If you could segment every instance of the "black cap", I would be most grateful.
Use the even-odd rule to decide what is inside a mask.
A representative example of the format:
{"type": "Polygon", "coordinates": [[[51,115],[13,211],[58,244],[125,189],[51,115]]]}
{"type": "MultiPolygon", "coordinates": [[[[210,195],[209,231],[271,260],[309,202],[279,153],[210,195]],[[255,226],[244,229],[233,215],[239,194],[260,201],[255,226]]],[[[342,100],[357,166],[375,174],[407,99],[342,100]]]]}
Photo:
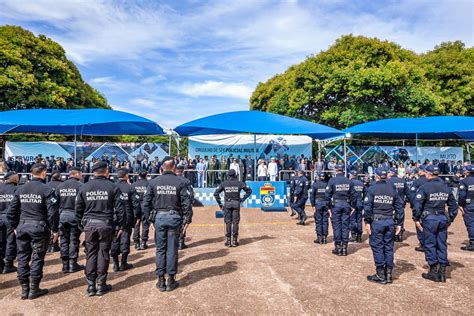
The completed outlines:
{"type": "Polygon", "coordinates": [[[167,161],[173,160],[173,158],[169,156],[165,156],[162,161],[162,165],[163,164],[167,161]]]}
{"type": "Polygon", "coordinates": [[[127,174],[128,176],[129,170],[125,168],[120,168],[117,172],[117,177],[120,178],[124,178],[127,174]]]}
{"type": "Polygon", "coordinates": [[[92,170],[93,172],[99,169],[103,169],[108,167],[108,166],[107,162],[103,161],[98,161],[100,162],[95,163],[92,168],[92,170]]]}
{"type": "Polygon", "coordinates": [[[8,180],[11,176],[18,174],[17,173],[13,171],[11,171],[7,172],[4,176],[4,180],[8,180]]]}
{"type": "Polygon", "coordinates": [[[340,164],[337,164],[335,167],[337,172],[338,171],[341,172],[339,171],[344,171],[344,165],[340,164]]]}
{"type": "Polygon", "coordinates": [[[148,173],[147,171],[143,169],[144,170],[140,170],[138,174],[139,176],[139,177],[143,178],[147,178],[145,177],[149,174],[148,173]]]}
{"type": "Polygon", "coordinates": [[[439,170],[438,166],[437,166],[430,165],[426,167],[426,172],[431,173],[429,174],[437,175],[439,174],[439,170]]]}
{"type": "Polygon", "coordinates": [[[184,171],[185,167],[185,166],[181,164],[176,167],[178,169],[176,170],[184,171]]]}
{"type": "Polygon", "coordinates": [[[237,176],[236,175],[236,171],[234,169],[230,169],[228,172],[228,176],[233,177],[237,176]]]}
{"type": "Polygon", "coordinates": [[[376,176],[377,175],[382,178],[386,178],[387,176],[387,170],[384,168],[379,168],[375,169],[376,176]]]}
{"type": "Polygon", "coordinates": [[[73,171],[78,172],[82,171],[81,168],[77,167],[72,167],[70,170],[70,172],[75,172],[73,171]]]}
{"type": "Polygon", "coordinates": [[[31,169],[33,170],[37,169],[40,172],[46,169],[46,165],[42,163],[37,163],[33,164],[33,165],[31,169]]]}
{"type": "Polygon", "coordinates": [[[61,172],[60,171],[56,169],[57,170],[52,171],[51,175],[60,174],[61,172]]]}

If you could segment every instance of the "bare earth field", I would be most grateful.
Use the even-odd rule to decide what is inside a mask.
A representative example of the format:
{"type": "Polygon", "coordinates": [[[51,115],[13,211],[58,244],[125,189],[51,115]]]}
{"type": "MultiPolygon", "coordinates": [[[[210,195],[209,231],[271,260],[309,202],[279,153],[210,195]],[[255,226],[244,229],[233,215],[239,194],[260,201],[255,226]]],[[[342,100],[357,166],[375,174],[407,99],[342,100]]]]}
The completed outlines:
{"type": "MultiPolygon", "coordinates": [[[[362,244],[350,244],[348,257],[337,257],[331,254],[332,244],[314,245],[314,221],[303,227],[295,225],[295,221],[285,213],[265,213],[255,209],[242,209],[240,248],[227,248],[223,246],[224,234],[223,220],[215,218],[214,213],[217,208],[203,207],[195,209],[194,222],[188,231],[188,243],[190,247],[180,253],[180,272],[178,276],[181,286],[173,292],[161,293],[155,288],[156,278],[154,272],[154,247],[138,252],[133,249],[129,260],[136,268],[125,272],[109,273],[109,280],[114,290],[102,297],[87,298],[86,283],[82,272],[71,274],[62,274],[59,253],[47,254],[44,280],[41,286],[50,289],[50,294],[32,301],[19,300],[19,287],[15,274],[0,275],[0,315],[20,314],[33,315],[53,315],[72,314],[77,315],[112,314],[271,314],[375,314],[474,315],[474,253],[461,251],[460,246],[466,242],[467,234],[461,217],[450,227],[448,280],[446,284],[433,283],[420,277],[427,267],[423,254],[414,251],[417,241],[408,210],[406,240],[396,246],[395,282],[389,286],[369,283],[365,277],[374,272],[373,260],[366,235],[362,244]]],[[[85,263],[82,254],[80,262],[85,263]]]]}

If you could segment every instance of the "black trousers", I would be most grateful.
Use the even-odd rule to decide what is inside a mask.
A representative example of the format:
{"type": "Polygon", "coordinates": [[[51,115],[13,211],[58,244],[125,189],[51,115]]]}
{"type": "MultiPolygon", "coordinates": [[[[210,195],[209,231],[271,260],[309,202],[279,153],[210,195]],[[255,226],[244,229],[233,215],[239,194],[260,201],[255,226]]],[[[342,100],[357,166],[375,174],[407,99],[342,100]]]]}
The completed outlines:
{"type": "Polygon", "coordinates": [[[7,225],[7,219],[5,213],[0,216],[0,261],[12,261],[16,258],[17,252],[16,241],[16,237],[13,229],[9,229],[7,225]]]}
{"type": "Polygon", "coordinates": [[[75,217],[75,213],[71,211],[63,210],[60,215],[59,233],[60,237],[60,248],[61,258],[65,260],[70,259],[76,259],[77,261],[78,256],[80,241],[80,236],[81,232],[78,226],[77,221],[75,217]]]}
{"type": "Polygon", "coordinates": [[[50,237],[50,231],[45,222],[35,221],[21,221],[16,229],[16,235],[18,255],[18,278],[21,283],[28,283],[31,279],[31,283],[35,283],[39,284],[43,276],[44,259],[47,251],[50,237]]]}
{"type": "Polygon", "coordinates": [[[114,236],[111,246],[111,256],[114,257],[118,256],[120,254],[129,254],[130,252],[130,240],[132,229],[130,228],[126,228],[128,229],[123,230],[122,234],[118,237],[114,236]]]}
{"type": "Polygon", "coordinates": [[[133,235],[133,239],[135,243],[140,243],[140,238],[142,242],[146,242],[148,240],[149,236],[149,232],[150,224],[148,220],[145,216],[142,216],[140,223],[135,224],[133,235]],[[141,236],[140,233],[140,227],[141,229],[141,236]]]}
{"type": "Polygon", "coordinates": [[[86,258],[86,262],[85,273],[87,280],[93,282],[97,281],[99,285],[106,283],[108,270],[110,259],[110,254],[111,244],[114,237],[115,231],[114,227],[111,225],[96,223],[92,223],[88,222],[84,228],[85,236],[86,258]]]}
{"type": "Polygon", "coordinates": [[[240,211],[240,207],[238,204],[237,206],[231,205],[225,205],[224,208],[224,222],[226,226],[226,237],[230,238],[232,236],[237,237],[239,233],[240,211]]]}

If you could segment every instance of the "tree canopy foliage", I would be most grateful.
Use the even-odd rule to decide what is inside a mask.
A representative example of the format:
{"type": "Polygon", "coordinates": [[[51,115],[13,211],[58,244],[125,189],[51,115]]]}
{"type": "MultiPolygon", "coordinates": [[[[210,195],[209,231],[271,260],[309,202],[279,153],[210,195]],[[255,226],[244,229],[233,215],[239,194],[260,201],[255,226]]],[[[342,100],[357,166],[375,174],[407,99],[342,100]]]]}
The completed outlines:
{"type": "Polygon", "coordinates": [[[274,76],[264,83],[259,83],[250,99],[250,109],[267,111],[306,119],[340,128],[372,120],[394,117],[407,117],[437,115],[472,115],[474,111],[474,48],[465,48],[462,42],[443,43],[432,51],[419,55],[392,42],[360,36],[347,35],[340,38],[327,50],[308,58],[300,64],[291,66],[286,72],[274,76]]]}
{"type": "Polygon", "coordinates": [[[0,110],[24,109],[33,108],[110,108],[105,98],[96,90],[84,82],[76,66],[66,57],[64,49],[57,43],[43,35],[36,36],[30,32],[18,26],[0,26],[0,110]]]}

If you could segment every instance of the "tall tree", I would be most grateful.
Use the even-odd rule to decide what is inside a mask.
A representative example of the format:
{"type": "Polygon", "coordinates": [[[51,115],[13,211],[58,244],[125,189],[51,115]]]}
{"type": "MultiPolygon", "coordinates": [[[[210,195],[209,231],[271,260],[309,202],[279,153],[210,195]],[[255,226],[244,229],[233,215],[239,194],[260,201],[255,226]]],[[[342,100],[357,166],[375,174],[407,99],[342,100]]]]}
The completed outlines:
{"type": "MultiPolygon", "coordinates": [[[[425,56],[420,56],[391,42],[360,36],[347,35],[340,38],[327,50],[308,58],[300,64],[292,66],[284,73],[274,76],[266,82],[259,84],[250,99],[250,109],[264,110],[307,119],[342,128],[366,121],[390,117],[465,114],[470,105],[465,98],[456,105],[445,101],[440,93],[434,71],[431,77],[427,75],[425,56]]],[[[463,62],[470,63],[464,59],[463,62]]]]}
{"type": "Polygon", "coordinates": [[[36,108],[110,108],[105,98],[96,90],[84,82],[76,66],[66,58],[64,49],[57,43],[43,35],[35,36],[30,32],[18,26],[0,26],[0,110],[36,108]]]}

